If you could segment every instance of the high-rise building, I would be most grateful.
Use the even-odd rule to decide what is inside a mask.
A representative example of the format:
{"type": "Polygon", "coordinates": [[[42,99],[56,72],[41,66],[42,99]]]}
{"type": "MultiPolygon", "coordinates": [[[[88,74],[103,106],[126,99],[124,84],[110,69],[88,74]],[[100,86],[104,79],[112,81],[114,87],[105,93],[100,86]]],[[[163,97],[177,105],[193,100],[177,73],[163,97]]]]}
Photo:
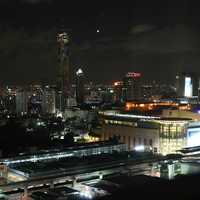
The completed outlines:
{"type": "Polygon", "coordinates": [[[198,96],[199,92],[199,78],[197,74],[195,73],[183,73],[179,76],[176,76],[176,78],[177,92],[178,96],[191,97],[198,96]]]}
{"type": "Polygon", "coordinates": [[[37,83],[37,84],[30,85],[30,87],[28,89],[30,96],[28,104],[28,113],[30,114],[37,115],[42,113],[42,96],[43,92],[42,85],[37,83]]]}
{"type": "Polygon", "coordinates": [[[46,89],[45,87],[45,89],[42,96],[42,111],[43,113],[54,114],[56,111],[55,107],[56,105],[56,97],[55,90],[50,89],[46,89]]]}
{"type": "Polygon", "coordinates": [[[123,85],[123,81],[117,81],[115,82],[114,83],[114,101],[117,102],[122,102],[123,100],[122,91],[123,85]]]}
{"type": "Polygon", "coordinates": [[[76,73],[76,96],[77,104],[79,105],[83,103],[84,101],[84,94],[85,96],[84,91],[84,74],[81,68],[79,68],[76,73]]]}
{"type": "Polygon", "coordinates": [[[128,100],[139,100],[141,97],[141,73],[132,72],[128,72],[124,78],[123,79],[123,86],[122,90],[123,94],[123,98],[125,101],[128,100]]]}
{"type": "Polygon", "coordinates": [[[16,94],[16,113],[21,115],[22,114],[26,114],[28,111],[28,106],[30,94],[26,91],[18,91],[16,94]]]}
{"type": "Polygon", "coordinates": [[[154,88],[152,84],[145,84],[141,86],[141,96],[143,100],[151,100],[152,96],[155,95],[154,90],[154,88]]]}
{"type": "Polygon", "coordinates": [[[57,81],[58,96],[57,109],[61,111],[64,111],[66,106],[67,98],[69,97],[70,93],[70,71],[69,52],[69,40],[70,42],[69,36],[67,33],[63,32],[64,33],[59,33],[57,37],[58,47],[58,53],[59,65],[57,81]]]}

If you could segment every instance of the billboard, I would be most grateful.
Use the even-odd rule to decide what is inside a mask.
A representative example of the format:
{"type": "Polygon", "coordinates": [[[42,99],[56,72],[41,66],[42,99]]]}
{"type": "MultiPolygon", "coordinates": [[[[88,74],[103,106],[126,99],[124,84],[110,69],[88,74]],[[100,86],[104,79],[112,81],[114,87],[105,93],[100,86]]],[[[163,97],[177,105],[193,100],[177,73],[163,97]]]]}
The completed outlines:
{"type": "Polygon", "coordinates": [[[191,128],[193,127],[189,128],[188,127],[187,134],[187,147],[189,147],[200,146],[200,127],[191,128]]]}
{"type": "Polygon", "coordinates": [[[192,81],[191,77],[185,77],[185,83],[184,96],[187,97],[192,97],[193,93],[193,90],[192,81]]]}

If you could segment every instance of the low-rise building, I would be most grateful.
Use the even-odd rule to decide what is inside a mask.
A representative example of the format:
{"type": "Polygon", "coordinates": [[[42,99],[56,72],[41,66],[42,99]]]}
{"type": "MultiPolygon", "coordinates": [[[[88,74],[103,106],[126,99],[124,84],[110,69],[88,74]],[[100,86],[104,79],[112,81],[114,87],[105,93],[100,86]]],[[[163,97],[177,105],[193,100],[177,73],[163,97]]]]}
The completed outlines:
{"type": "Polygon", "coordinates": [[[121,140],[119,141],[127,144],[129,151],[143,147],[145,149],[151,149],[155,153],[159,153],[164,155],[173,153],[177,153],[177,151],[188,146],[195,145],[200,145],[200,141],[196,139],[194,143],[194,138],[200,138],[200,120],[200,115],[188,111],[172,110],[168,110],[163,112],[162,116],[151,116],[141,115],[129,114],[117,112],[109,112],[111,111],[101,113],[102,119],[102,128],[95,131],[99,134],[102,141],[108,140],[113,137],[117,136],[121,140]]]}

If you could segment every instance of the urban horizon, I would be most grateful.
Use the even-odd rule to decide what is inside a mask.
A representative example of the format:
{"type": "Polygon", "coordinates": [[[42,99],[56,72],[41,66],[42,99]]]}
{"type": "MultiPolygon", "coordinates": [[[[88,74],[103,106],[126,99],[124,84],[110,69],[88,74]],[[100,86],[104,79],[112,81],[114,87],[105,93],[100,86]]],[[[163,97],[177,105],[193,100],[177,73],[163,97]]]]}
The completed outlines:
{"type": "Polygon", "coordinates": [[[124,2],[117,3],[105,2],[71,2],[64,0],[0,0],[0,7],[0,160],[0,199],[5,200],[86,200],[145,199],[198,199],[200,195],[198,184],[200,180],[200,70],[199,21],[200,17],[198,6],[188,0],[178,1],[153,1],[133,0],[131,4],[124,2]]]}

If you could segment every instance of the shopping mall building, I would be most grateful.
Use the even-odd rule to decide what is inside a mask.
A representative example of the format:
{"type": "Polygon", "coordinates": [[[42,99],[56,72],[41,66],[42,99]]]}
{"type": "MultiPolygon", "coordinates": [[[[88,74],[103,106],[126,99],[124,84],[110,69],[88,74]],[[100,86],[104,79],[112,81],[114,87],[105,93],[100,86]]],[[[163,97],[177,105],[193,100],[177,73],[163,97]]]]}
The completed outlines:
{"type": "Polygon", "coordinates": [[[200,140],[197,138],[200,138],[200,115],[196,113],[188,112],[190,111],[170,110],[163,110],[162,114],[161,116],[157,116],[137,115],[133,114],[121,113],[117,111],[106,111],[98,113],[102,116],[102,128],[96,131],[100,136],[101,140],[104,141],[116,136],[120,139],[120,141],[127,144],[129,150],[151,150],[155,153],[159,153],[164,155],[168,154],[175,153],[179,150],[186,147],[196,146],[200,145],[200,140]]]}

